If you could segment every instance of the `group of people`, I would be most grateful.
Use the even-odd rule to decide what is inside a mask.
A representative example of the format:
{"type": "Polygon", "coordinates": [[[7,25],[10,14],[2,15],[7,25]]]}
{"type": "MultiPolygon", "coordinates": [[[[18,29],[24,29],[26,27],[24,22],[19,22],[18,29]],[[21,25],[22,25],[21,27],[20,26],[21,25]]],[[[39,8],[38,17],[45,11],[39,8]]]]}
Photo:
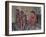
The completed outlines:
{"type": "Polygon", "coordinates": [[[16,24],[19,26],[20,30],[23,30],[25,26],[27,19],[27,18],[23,11],[19,11],[19,9],[16,9],[16,24]]]}
{"type": "Polygon", "coordinates": [[[28,16],[23,12],[25,11],[19,11],[19,9],[16,9],[16,23],[15,30],[31,30],[29,29],[33,30],[36,29],[36,24],[38,21],[37,15],[36,15],[35,11],[30,11],[30,16],[26,17],[28,16]],[[27,19],[28,17],[28,21],[27,19]]]}

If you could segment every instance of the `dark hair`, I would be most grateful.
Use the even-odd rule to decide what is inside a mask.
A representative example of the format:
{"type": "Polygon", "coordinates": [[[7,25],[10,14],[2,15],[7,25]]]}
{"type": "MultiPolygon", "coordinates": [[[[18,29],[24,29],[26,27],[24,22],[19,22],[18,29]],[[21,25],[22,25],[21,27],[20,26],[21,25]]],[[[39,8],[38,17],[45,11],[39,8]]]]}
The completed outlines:
{"type": "Polygon", "coordinates": [[[19,9],[16,9],[16,11],[19,11],[19,9]]]}
{"type": "Polygon", "coordinates": [[[16,14],[19,15],[19,9],[16,9],[17,13],[16,11],[16,14]]]}
{"type": "Polygon", "coordinates": [[[30,12],[35,14],[35,11],[32,11],[30,12]]]}
{"type": "Polygon", "coordinates": [[[21,14],[24,14],[23,10],[22,12],[21,10],[21,14]]]}

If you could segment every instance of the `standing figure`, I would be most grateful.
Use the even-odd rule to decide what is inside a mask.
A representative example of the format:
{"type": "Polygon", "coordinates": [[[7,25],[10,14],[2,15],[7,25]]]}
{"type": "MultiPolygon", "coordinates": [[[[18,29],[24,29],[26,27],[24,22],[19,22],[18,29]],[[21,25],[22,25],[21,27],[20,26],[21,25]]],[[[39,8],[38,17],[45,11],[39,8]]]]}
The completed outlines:
{"type": "Polygon", "coordinates": [[[36,15],[34,11],[31,11],[30,16],[28,18],[29,25],[30,25],[32,29],[36,29],[36,25],[37,19],[36,15]]]}
{"type": "Polygon", "coordinates": [[[23,26],[22,28],[23,22],[23,18],[24,12],[22,11],[20,11],[20,24],[21,28],[19,29],[23,30],[23,26]]]}
{"type": "Polygon", "coordinates": [[[16,9],[16,24],[18,27],[19,29],[20,23],[20,13],[19,9],[16,9]]]}
{"type": "Polygon", "coordinates": [[[24,29],[26,22],[26,16],[22,10],[20,13],[20,22],[21,30],[25,30],[24,29]]]}

